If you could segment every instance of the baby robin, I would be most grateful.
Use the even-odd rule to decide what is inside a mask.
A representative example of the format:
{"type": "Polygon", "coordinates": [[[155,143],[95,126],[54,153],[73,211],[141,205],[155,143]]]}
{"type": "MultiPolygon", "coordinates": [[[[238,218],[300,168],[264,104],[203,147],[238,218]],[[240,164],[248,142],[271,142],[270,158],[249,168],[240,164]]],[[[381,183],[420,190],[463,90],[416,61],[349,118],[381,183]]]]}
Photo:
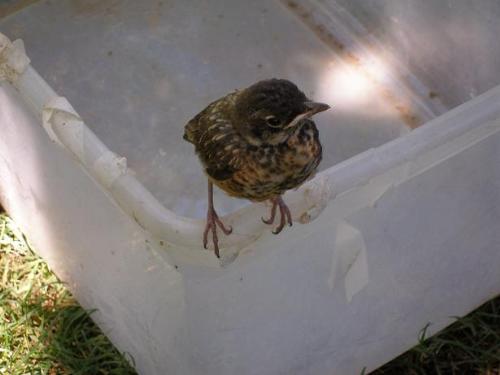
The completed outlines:
{"type": "Polygon", "coordinates": [[[272,233],[279,234],[287,222],[291,227],[292,221],[290,211],[280,196],[286,191],[299,186],[314,174],[322,158],[322,149],[317,128],[311,118],[314,114],[329,109],[329,105],[311,101],[292,82],[282,79],[271,79],[258,82],[248,88],[231,93],[213,102],[188,122],[185,128],[184,139],[193,144],[208,177],[208,204],[207,221],[203,236],[203,246],[207,248],[208,234],[211,229],[215,253],[219,257],[217,226],[228,236],[233,228],[225,226],[219,218],[213,206],[213,183],[231,196],[257,201],[271,200],[272,206],[269,219],[261,218],[266,224],[273,225],[278,208],[280,216],[279,224],[272,233]]]}

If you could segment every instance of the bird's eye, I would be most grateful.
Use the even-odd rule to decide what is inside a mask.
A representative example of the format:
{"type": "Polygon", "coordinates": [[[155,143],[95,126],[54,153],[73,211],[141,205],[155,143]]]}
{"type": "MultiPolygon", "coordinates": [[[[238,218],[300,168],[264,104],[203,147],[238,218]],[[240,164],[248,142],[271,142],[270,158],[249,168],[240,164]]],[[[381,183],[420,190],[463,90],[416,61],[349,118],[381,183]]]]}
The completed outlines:
{"type": "Polygon", "coordinates": [[[274,116],[268,116],[265,118],[268,125],[272,127],[279,127],[280,125],[280,121],[274,116]]]}

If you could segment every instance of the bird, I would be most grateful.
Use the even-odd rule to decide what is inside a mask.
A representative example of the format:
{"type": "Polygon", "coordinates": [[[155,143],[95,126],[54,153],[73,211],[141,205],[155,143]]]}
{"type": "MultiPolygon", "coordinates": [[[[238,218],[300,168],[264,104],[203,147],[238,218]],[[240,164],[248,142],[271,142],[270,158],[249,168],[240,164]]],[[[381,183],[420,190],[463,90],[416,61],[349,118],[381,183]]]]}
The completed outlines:
{"type": "Polygon", "coordinates": [[[230,196],[255,202],[270,201],[272,204],[269,219],[262,218],[263,223],[273,225],[278,211],[281,219],[272,233],[279,234],[286,224],[292,225],[292,214],[281,196],[288,190],[296,188],[314,175],[322,158],[322,148],[317,127],[310,117],[331,107],[327,104],[312,101],[290,80],[273,78],[259,81],[244,89],[234,91],[213,102],[186,123],[183,139],[193,144],[208,179],[208,207],[205,228],[203,234],[203,248],[208,249],[208,235],[211,230],[215,256],[220,257],[217,227],[226,235],[232,234],[232,227],[224,225],[215,210],[213,202],[213,184],[230,196]]]}

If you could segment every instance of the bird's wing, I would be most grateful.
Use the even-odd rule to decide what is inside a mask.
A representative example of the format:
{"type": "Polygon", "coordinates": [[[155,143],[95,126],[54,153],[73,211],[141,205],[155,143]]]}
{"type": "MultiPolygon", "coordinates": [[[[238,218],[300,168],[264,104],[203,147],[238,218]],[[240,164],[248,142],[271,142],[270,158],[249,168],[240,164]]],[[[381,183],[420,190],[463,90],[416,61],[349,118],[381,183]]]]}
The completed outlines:
{"type": "Polygon", "coordinates": [[[242,142],[240,136],[237,134],[229,121],[215,114],[217,102],[210,105],[191,120],[188,123],[185,128],[184,139],[193,144],[205,168],[206,173],[213,179],[221,181],[229,179],[234,173],[240,169],[241,161],[242,142]]]}
{"type": "Polygon", "coordinates": [[[203,128],[200,123],[200,119],[201,120],[205,112],[208,108],[199,113],[185,125],[183,139],[195,145],[196,146],[203,130],[203,128]]]}
{"type": "Polygon", "coordinates": [[[196,147],[197,152],[201,160],[205,167],[206,173],[211,177],[216,180],[222,181],[231,178],[234,173],[240,169],[241,163],[241,148],[239,136],[234,131],[230,123],[219,123],[218,126],[210,128],[200,137],[200,142],[196,147]]]}

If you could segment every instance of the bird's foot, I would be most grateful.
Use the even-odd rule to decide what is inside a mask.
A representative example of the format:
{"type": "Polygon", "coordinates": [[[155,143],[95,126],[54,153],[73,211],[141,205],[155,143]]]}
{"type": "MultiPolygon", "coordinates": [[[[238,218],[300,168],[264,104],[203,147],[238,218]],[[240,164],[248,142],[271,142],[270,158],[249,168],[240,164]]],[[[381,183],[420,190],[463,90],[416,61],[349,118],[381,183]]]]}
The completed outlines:
{"type": "Polygon", "coordinates": [[[206,250],[208,247],[208,234],[211,229],[212,234],[212,238],[213,242],[215,255],[219,258],[220,257],[219,252],[218,240],[217,231],[217,225],[221,229],[224,234],[228,235],[232,233],[232,227],[230,226],[227,228],[222,222],[219,218],[216,212],[213,208],[209,208],[207,215],[207,220],[205,228],[203,235],[203,245],[206,250]]]}
{"type": "Polygon", "coordinates": [[[273,234],[277,234],[281,232],[287,222],[289,226],[292,226],[292,220],[291,213],[288,207],[280,196],[279,197],[271,199],[271,201],[273,204],[271,210],[271,215],[269,219],[262,218],[262,221],[266,224],[270,225],[273,224],[276,216],[277,208],[279,208],[280,214],[280,221],[278,226],[273,230],[273,234]]]}

